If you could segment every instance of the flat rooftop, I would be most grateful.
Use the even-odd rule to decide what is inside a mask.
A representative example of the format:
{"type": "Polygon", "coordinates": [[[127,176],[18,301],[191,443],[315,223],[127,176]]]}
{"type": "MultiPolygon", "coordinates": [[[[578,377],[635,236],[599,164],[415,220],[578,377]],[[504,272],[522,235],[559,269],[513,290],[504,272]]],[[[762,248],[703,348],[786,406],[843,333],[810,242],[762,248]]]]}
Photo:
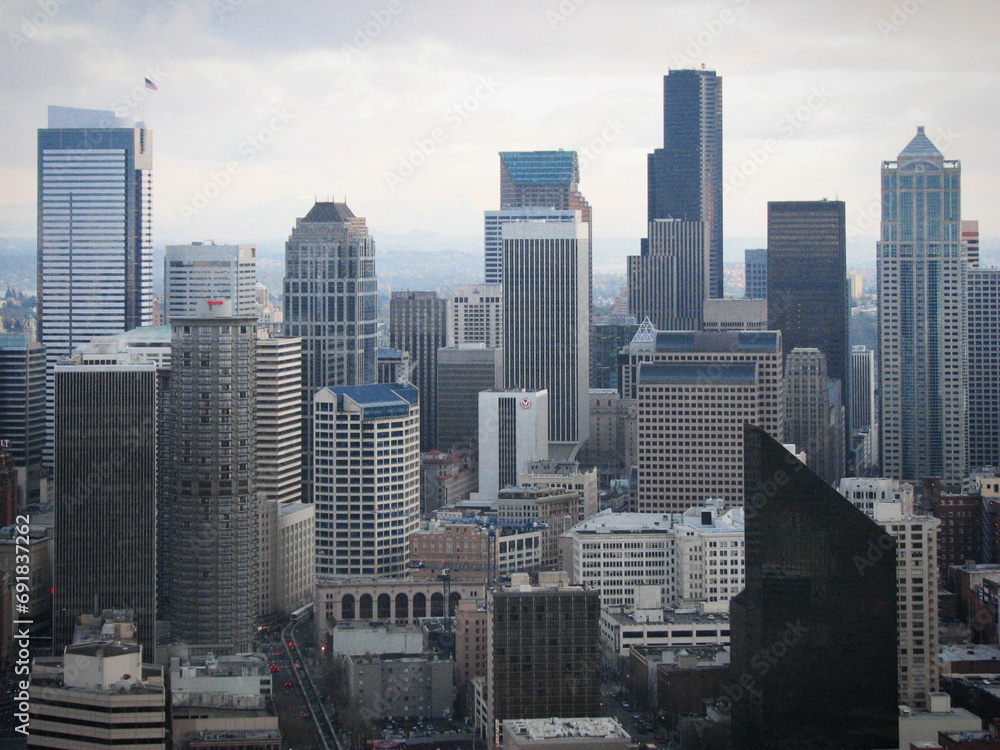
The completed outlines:
{"type": "Polygon", "coordinates": [[[618,722],[610,717],[595,717],[593,718],[557,718],[505,720],[504,724],[507,731],[534,740],[540,740],[562,738],[584,738],[629,739],[629,736],[618,722]]]}

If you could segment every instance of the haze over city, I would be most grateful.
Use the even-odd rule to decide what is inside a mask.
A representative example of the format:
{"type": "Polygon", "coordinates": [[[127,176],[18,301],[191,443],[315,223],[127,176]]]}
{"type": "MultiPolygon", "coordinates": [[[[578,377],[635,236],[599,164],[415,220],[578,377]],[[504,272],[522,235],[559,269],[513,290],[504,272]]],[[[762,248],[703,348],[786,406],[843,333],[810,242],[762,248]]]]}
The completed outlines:
{"type": "Polygon", "coordinates": [[[985,2],[723,2],[608,2],[604,0],[442,4],[395,0],[346,4],[252,2],[63,2],[9,1],[0,10],[5,78],[0,97],[6,136],[0,147],[0,237],[35,237],[35,132],[45,125],[48,104],[107,110],[149,124],[155,143],[153,238],[156,246],[200,238],[228,242],[281,243],[315,198],[347,200],[377,234],[430,230],[449,237],[481,237],[483,209],[497,208],[497,151],[565,148],[581,153],[581,187],[594,207],[595,250],[608,238],[639,238],[646,233],[646,154],[662,143],[662,77],[670,68],[708,67],[724,77],[724,217],[728,261],[742,260],[740,238],[764,238],[767,200],[838,198],[847,204],[848,243],[853,258],[874,262],[880,161],[894,158],[920,124],[946,156],[964,162],[963,216],[983,218],[984,247],[995,234],[987,210],[1000,200],[992,126],[1000,112],[1000,56],[993,41],[1000,8],[985,2]]]}

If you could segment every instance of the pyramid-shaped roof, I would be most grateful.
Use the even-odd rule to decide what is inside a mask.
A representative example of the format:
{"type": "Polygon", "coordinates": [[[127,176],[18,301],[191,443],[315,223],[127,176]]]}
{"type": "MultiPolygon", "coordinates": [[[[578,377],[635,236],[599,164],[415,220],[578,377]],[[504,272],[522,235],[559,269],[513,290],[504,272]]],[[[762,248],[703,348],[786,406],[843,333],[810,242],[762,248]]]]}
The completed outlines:
{"type": "Polygon", "coordinates": [[[654,343],[656,340],[656,330],[647,315],[637,330],[631,341],[632,344],[645,343],[654,343]]]}
{"type": "Polygon", "coordinates": [[[925,134],[925,130],[923,126],[918,126],[916,135],[911,140],[899,155],[899,159],[910,158],[925,158],[929,157],[940,158],[944,157],[925,134]]]}

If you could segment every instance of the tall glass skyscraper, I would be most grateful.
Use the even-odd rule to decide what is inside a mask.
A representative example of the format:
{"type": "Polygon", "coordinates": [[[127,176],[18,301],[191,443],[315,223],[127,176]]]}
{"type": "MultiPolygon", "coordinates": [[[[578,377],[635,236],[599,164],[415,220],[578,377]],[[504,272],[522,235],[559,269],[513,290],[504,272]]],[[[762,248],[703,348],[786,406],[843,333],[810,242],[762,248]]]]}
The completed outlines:
{"type": "Polygon", "coordinates": [[[961,167],[957,160],[946,160],[925,134],[922,126],[895,160],[882,163],[882,207],[881,238],[877,245],[881,406],[882,465],[884,477],[913,480],[923,477],[940,477],[948,482],[959,482],[967,472],[967,340],[966,291],[968,264],[961,234],[960,191],[961,167]]]}
{"type": "Polygon", "coordinates": [[[671,70],[664,78],[664,146],[648,156],[648,222],[669,218],[708,222],[709,244],[708,284],[711,298],[723,298],[722,205],[722,81],[713,70],[671,70]]]}
{"type": "MultiPolygon", "coordinates": [[[[845,204],[841,201],[820,200],[816,201],[768,201],[767,291],[768,329],[781,331],[787,352],[797,348],[818,348],[825,357],[828,377],[839,381],[841,394],[848,394],[848,306],[846,276],[846,237],[845,204]]],[[[829,482],[839,479],[819,471],[829,482]]],[[[847,452],[845,442],[841,452],[847,452]]]]}
{"type": "Polygon", "coordinates": [[[54,417],[54,364],[71,353],[74,347],[97,336],[113,334],[152,323],[151,181],[152,139],[143,122],[135,126],[112,112],[49,106],[47,128],[38,130],[38,306],[39,338],[46,348],[48,425],[46,463],[51,464],[54,417]]]}
{"type": "Polygon", "coordinates": [[[312,502],[312,430],[313,398],[317,391],[325,387],[362,385],[376,383],[377,287],[374,240],[368,232],[365,219],[354,215],[346,203],[317,202],[303,218],[299,219],[286,244],[284,292],[285,335],[302,338],[303,500],[312,502]]]}

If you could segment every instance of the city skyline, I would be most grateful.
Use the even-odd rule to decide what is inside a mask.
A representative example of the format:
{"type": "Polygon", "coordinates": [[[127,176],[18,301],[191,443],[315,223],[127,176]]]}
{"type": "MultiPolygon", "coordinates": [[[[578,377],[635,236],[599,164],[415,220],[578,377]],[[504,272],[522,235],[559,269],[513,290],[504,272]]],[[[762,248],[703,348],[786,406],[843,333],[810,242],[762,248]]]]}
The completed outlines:
{"type": "MultiPolygon", "coordinates": [[[[27,148],[49,104],[114,110],[146,122],[158,139],[153,238],[157,246],[213,237],[218,241],[263,243],[284,238],[288,226],[314,198],[348,199],[382,231],[398,234],[430,228],[447,236],[472,237],[480,233],[482,211],[497,206],[496,175],[499,151],[565,148],[581,152],[581,186],[595,210],[595,239],[645,236],[646,155],[662,140],[662,78],[671,68],[710,68],[726,79],[723,180],[727,239],[765,235],[767,200],[838,198],[846,202],[849,241],[868,237],[867,254],[874,257],[878,196],[877,165],[888,147],[922,124],[939,147],[968,164],[965,216],[982,217],[999,192],[989,181],[998,158],[988,152],[989,126],[997,105],[996,53],[987,47],[994,8],[980,3],[949,4],[856,3],[849,13],[829,2],[796,14],[747,2],[615,5],[600,1],[509,5],[486,26],[479,21],[485,8],[475,3],[447,11],[410,5],[402,0],[278,15],[272,6],[228,1],[120,8],[112,21],[85,6],[55,4],[51,15],[34,3],[14,3],[0,17],[9,42],[1,56],[10,74],[0,97],[10,136],[0,147],[0,237],[31,237],[34,227],[34,174],[27,148]],[[409,159],[421,141],[429,153],[409,159]],[[143,88],[147,76],[159,90],[143,88]]],[[[999,233],[984,224],[984,247],[999,233]]],[[[730,262],[742,248],[729,247],[730,262]]]]}

